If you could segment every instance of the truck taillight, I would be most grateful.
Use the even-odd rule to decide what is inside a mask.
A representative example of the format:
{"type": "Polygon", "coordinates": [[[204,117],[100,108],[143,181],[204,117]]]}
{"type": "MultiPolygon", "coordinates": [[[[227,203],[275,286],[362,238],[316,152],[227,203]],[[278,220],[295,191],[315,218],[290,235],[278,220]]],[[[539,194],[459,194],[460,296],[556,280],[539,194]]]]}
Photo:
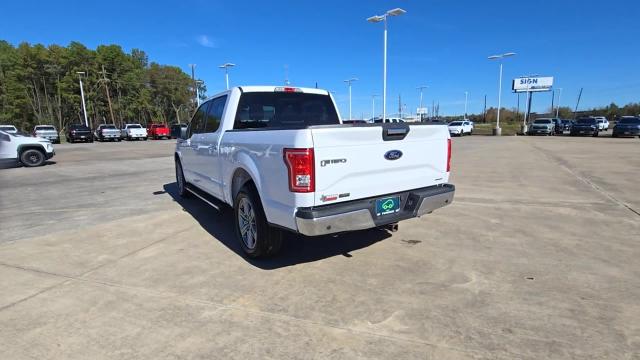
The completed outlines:
{"type": "Polygon", "coordinates": [[[298,192],[303,193],[315,191],[314,157],[314,152],[313,148],[285,148],[283,151],[283,157],[288,169],[289,185],[290,192],[298,192]]]}
{"type": "Polygon", "coordinates": [[[449,172],[450,172],[451,153],[451,138],[447,139],[447,160],[446,171],[449,172]]]}

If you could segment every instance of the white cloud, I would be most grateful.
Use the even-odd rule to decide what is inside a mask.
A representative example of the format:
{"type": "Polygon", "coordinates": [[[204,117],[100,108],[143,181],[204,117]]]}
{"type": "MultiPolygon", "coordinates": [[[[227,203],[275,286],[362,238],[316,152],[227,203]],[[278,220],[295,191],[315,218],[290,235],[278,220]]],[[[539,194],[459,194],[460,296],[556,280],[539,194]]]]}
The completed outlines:
{"type": "Polygon", "coordinates": [[[210,38],[206,35],[199,35],[196,39],[198,43],[202,46],[212,48],[216,48],[217,46],[217,42],[213,39],[210,38]]]}

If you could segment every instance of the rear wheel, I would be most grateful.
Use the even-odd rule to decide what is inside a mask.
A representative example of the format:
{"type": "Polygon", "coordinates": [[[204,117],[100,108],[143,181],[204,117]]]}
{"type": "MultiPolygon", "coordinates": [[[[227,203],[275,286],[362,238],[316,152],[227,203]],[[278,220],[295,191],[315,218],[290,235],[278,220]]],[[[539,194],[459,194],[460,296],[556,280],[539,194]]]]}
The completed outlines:
{"type": "Polygon", "coordinates": [[[184,198],[188,197],[189,193],[186,189],[186,179],[185,181],[183,170],[180,161],[176,159],[175,161],[176,181],[178,189],[178,193],[180,197],[184,198]]]}
{"type": "Polygon", "coordinates": [[[22,164],[27,167],[35,167],[43,165],[45,158],[43,151],[35,149],[29,149],[22,152],[20,158],[22,164]]]}
{"type": "Polygon", "coordinates": [[[598,137],[599,134],[597,130],[595,133],[594,131],[593,137],[598,137]]]}
{"type": "Polygon", "coordinates": [[[259,197],[257,192],[253,186],[244,186],[237,195],[234,202],[234,209],[236,236],[242,248],[246,255],[252,258],[256,258],[267,257],[278,253],[282,245],[283,232],[268,225],[259,197]]]}

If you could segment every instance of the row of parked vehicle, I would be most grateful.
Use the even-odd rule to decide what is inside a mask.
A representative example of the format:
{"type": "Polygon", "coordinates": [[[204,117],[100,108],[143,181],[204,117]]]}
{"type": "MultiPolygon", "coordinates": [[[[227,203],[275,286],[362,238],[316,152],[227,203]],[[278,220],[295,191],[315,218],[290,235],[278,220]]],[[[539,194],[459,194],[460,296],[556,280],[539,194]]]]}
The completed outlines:
{"type": "Polygon", "coordinates": [[[118,129],[115,125],[109,124],[101,124],[92,132],[90,128],[82,124],[75,124],[68,126],[65,134],[67,141],[71,143],[80,142],[106,141],[137,140],[141,140],[145,141],[150,138],[155,139],[169,139],[172,137],[169,127],[164,124],[149,124],[146,128],[139,124],[133,123],[123,125],[122,129],[118,129]]]}
{"type": "MultiPolygon", "coordinates": [[[[88,127],[83,124],[72,124],[68,126],[64,133],[66,138],[69,143],[82,142],[105,141],[137,140],[158,139],[165,139],[176,138],[180,136],[181,129],[186,129],[187,124],[175,124],[170,127],[164,124],[149,124],[146,128],[139,124],[132,123],[123,125],[122,129],[118,129],[115,125],[109,124],[101,124],[93,131],[88,127]]],[[[31,136],[48,140],[54,144],[60,144],[60,134],[54,125],[36,125],[32,131],[31,136]]],[[[30,134],[22,133],[13,125],[0,125],[0,130],[10,134],[30,135],[30,134]]]]}
{"type": "MultiPolygon", "coordinates": [[[[543,118],[535,119],[527,131],[527,135],[561,135],[568,131],[570,136],[590,136],[597,137],[600,132],[608,132],[610,125],[609,121],[603,116],[591,116],[589,117],[580,117],[575,120],[571,120],[555,118],[543,118]]],[[[630,116],[624,116],[618,119],[618,120],[613,128],[612,137],[629,137],[640,136],[640,117],[630,116]]]]}

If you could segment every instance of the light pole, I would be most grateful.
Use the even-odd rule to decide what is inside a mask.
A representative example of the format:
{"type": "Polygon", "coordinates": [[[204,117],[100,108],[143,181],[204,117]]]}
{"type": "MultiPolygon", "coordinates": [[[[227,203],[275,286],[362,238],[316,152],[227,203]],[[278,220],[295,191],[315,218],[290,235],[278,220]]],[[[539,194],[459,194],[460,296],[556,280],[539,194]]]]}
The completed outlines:
{"type": "Polygon", "coordinates": [[[465,99],[464,116],[464,120],[467,120],[467,109],[468,97],[468,93],[469,92],[465,91],[465,99]]]}
{"type": "Polygon", "coordinates": [[[493,55],[488,57],[489,60],[499,60],[500,64],[499,79],[498,105],[497,114],[497,118],[496,127],[493,132],[493,135],[499,136],[501,135],[500,120],[501,97],[502,81],[503,67],[502,60],[503,58],[513,56],[517,54],[513,52],[508,52],[506,53],[497,55],[493,55]]]}
{"type": "Polygon", "coordinates": [[[199,84],[201,84],[204,82],[201,80],[196,80],[196,100],[197,106],[200,106],[199,89],[199,84]]]}
{"type": "Polygon", "coordinates": [[[407,12],[400,8],[396,8],[386,12],[385,14],[381,15],[376,15],[368,18],[367,21],[372,22],[370,23],[384,22],[384,40],[383,73],[383,113],[382,122],[384,122],[386,118],[386,108],[387,76],[387,16],[398,16],[407,12]]]}
{"type": "Polygon", "coordinates": [[[77,72],[77,73],[79,76],[79,87],[80,85],[82,103],[84,118],[85,122],[85,126],[89,127],[88,124],[88,123],[85,100],[84,96],[83,85],[81,77],[86,73],[84,72],[77,72]]]}
{"type": "Polygon", "coordinates": [[[423,113],[422,109],[423,107],[423,90],[429,87],[425,85],[421,85],[423,86],[418,86],[416,89],[420,91],[419,103],[420,115],[420,121],[422,121],[422,117],[423,113]]]}
{"type": "Polygon", "coordinates": [[[349,94],[349,120],[352,120],[352,82],[356,81],[359,79],[357,78],[351,78],[343,81],[348,84],[349,94]]]}
{"type": "Polygon", "coordinates": [[[375,98],[380,95],[374,94],[372,94],[372,121],[376,120],[375,119],[375,98]]]}
{"type": "Polygon", "coordinates": [[[559,92],[557,104],[556,109],[556,118],[560,117],[559,116],[559,112],[560,102],[562,92],[562,88],[559,88],[559,92]]]}
{"type": "Polygon", "coordinates": [[[229,78],[228,69],[235,66],[235,64],[231,63],[226,63],[224,64],[218,66],[218,67],[225,70],[226,89],[229,90],[229,78]]]}

